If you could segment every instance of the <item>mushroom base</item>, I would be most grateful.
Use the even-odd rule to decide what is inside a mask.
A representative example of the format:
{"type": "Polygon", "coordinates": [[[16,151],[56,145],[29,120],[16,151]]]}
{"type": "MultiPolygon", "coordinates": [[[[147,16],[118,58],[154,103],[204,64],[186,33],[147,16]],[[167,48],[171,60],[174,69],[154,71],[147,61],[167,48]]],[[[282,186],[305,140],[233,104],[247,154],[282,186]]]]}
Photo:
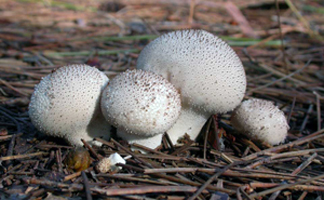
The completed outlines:
{"type": "Polygon", "coordinates": [[[77,134],[72,134],[66,135],[66,139],[71,145],[76,146],[82,146],[83,144],[81,140],[82,139],[91,145],[100,146],[102,145],[102,143],[92,140],[96,137],[100,137],[106,140],[109,140],[110,138],[111,133],[110,132],[111,126],[105,119],[101,113],[100,113],[95,117],[93,117],[86,130],[79,130],[77,134]]]}
{"type": "MultiPolygon", "coordinates": [[[[131,134],[128,133],[124,130],[120,128],[118,128],[117,131],[117,135],[126,141],[130,144],[136,143],[149,148],[154,149],[160,145],[162,140],[163,133],[152,136],[143,136],[131,134]]],[[[133,147],[132,150],[140,150],[138,149],[133,147]]]]}
{"type": "Polygon", "coordinates": [[[197,139],[196,138],[199,134],[202,128],[210,116],[210,114],[204,114],[200,112],[200,113],[190,108],[183,106],[179,117],[175,124],[170,128],[167,132],[173,144],[177,143],[178,139],[185,135],[187,133],[190,137],[193,140],[197,139]]]}

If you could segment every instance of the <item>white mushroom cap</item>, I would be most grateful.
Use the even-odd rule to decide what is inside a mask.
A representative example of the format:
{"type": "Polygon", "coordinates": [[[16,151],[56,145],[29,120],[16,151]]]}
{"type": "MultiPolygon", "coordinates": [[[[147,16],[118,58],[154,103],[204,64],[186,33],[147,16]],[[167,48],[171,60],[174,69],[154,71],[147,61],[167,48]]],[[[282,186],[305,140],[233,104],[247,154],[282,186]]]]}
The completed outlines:
{"type": "Polygon", "coordinates": [[[102,159],[98,162],[96,166],[96,170],[100,173],[107,173],[109,171],[113,171],[122,169],[122,167],[117,167],[116,165],[117,163],[126,164],[126,162],[118,153],[114,153],[107,157],[106,157],[102,159]]]}
{"type": "Polygon", "coordinates": [[[173,125],[179,116],[181,105],[179,94],[172,84],[162,77],[153,73],[140,70],[129,70],[118,75],[112,80],[104,91],[102,96],[101,105],[102,111],[106,119],[114,126],[125,129],[127,133],[145,136],[152,136],[161,133],[163,133],[173,125]]]}
{"type": "Polygon", "coordinates": [[[38,130],[52,136],[62,137],[63,138],[73,145],[82,145],[81,139],[83,139],[91,144],[95,144],[90,141],[95,137],[101,137],[110,138],[110,126],[105,120],[100,110],[100,101],[101,93],[107,84],[109,80],[105,74],[97,69],[86,65],[71,65],[60,68],[43,78],[40,83],[36,86],[29,105],[29,115],[32,122],[38,130]]]}
{"type": "MultiPolygon", "coordinates": [[[[137,61],[137,68],[154,72],[161,75],[168,80],[180,91],[182,105],[182,113],[178,121],[185,121],[180,118],[185,117],[186,113],[191,113],[196,112],[197,114],[206,116],[205,122],[211,114],[224,113],[233,110],[243,99],[246,88],[246,80],[244,68],[239,58],[229,45],[219,38],[212,34],[203,30],[182,30],[169,33],[161,36],[150,43],[141,52],[137,61]],[[185,109],[192,109],[192,111],[183,111],[185,109]]],[[[168,131],[169,135],[173,135],[180,136],[186,133],[190,135],[192,139],[196,138],[204,123],[193,123],[189,121],[186,126],[183,123],[178,129],[178,123],[175,124],[172,129],[168,131]]]]}
{"type": "Polygon", "coordinates": [[[276,106],[271,102],[266,100],[258,99],[251,99],[242,102],[241,105],[236,108],[232,114],[231,123],[235,129],[253,139],[256,139],[274,145],[281,143],[286,138],[289,127],[283,112],[276,106]]]}

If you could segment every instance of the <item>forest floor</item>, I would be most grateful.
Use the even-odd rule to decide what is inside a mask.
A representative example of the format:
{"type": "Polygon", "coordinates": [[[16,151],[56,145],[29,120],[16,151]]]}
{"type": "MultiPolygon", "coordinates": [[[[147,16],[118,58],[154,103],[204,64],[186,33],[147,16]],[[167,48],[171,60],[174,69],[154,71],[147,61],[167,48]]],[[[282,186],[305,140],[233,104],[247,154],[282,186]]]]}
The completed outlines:
{"type": "Polygon", "coordinates": [[[324,91],[324,3],[317,0],[304,1],[300,0],[234,0],[230,1],[194,0],[109,0],[105,1],[47,0],[0,0],[0,199],[181,199],[307,199],[315,199],[319,200],[324,198],[324,113],[323,109],[324,91]],[[57,68],[71,64],[88,64],[105,72],[109,78],[113,78],[116,74],[135,67],[140,50],[153,39],[164,33],[175,30],[192,28],[207,30],[223,39],[232,47],[242,60],[247,76],[247,88],[245,99],[254,97],[272,101],[284,112],[290,127],[288,136],[284,143],[273,147],[269,144],[259,143],[237,134],[232,128],[229,120],[230,113],[223,115],[220,121],[212,117],[202,131],[201,140],[193,141],[186,139],[183,144],[177,146],[169,145],[165,142],[157,149],[145,154],[130,151],[130,145],[120,140],[105,141],[102,147],[90,147],[85,142],[85,148],[90,154],[90,167],[83,171],[75,171],[67,167],[64,161],[72,147],[59,139],[46,136],[38,132],[31,123],[28,114],[28,105],[35,86],[42,78],[57,68]],[[103,174],[96,171],[94,167],[97,161],[115,152],[123,156],[131,155],[121,170],[103,174]],[[226,149],[220,151],[214,140],[222,133],[226,149]],[[204,142],[204,135],[208,135],[208,143],[204,142]]]}

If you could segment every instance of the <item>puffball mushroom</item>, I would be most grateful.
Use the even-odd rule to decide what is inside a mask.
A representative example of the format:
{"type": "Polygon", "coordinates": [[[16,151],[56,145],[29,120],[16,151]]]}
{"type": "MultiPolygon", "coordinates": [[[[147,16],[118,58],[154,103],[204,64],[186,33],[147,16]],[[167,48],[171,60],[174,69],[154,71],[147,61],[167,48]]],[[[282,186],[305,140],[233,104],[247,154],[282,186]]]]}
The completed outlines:
{"type": "Polygon", "coordinates": [[[113,79],[112,79],[102,95],[101,104],[102,111],[106,119],[113,125],[117,127],[117,135],[130,143],[137,143],[151,148],[155,148],[162,143],[161,142],[162,134],[172,126],[175,122],[178,119],[181,107],[181,103],[179,94],[172,84],[162,77],[153,73],[140,70],[127,70],[127,71],[119,74],[113,79]]]}
{"type": "Polygon", "coordinates": [[[81,141],[83,139],[91,144],[99,144],[91,139],[102,136],[108,140],[110,136],[110,126],[104,118],[100,110],[100,98],[102,92],[109,80],[105,74],[97,69],[86,65],[68,65],[60,68],[43,78],[36,86],[29,105],[29,115],[35,127],[42,132],[49,135],[63,138],[73,145],[78,146],[84,145],[81,141]]]}
{"type": "Polygon", "coordinates": [[[276,145],[284,141],[287,135],[289,127],[283,112],[276,106],[271,102],[266,100],[258,99],[251,99],[244,101],[233,111],[231,119],[231,124],[235,129],[251,138],[266,142],[272,145],[276,145]]]}
{"type": "Polygon", "coordinates": [[[246,88],[246,80],[244,68],[239,58],[229,45],[219,38],[209,32],[202,30],[182,30],[168,33],[159,37],[147,45],[141,52],[137,61],[137,68],[156,73],[161,75],[168,80],[180,91],[182,107],[180,116],[176,123],[171,129],[167,131],[173,143],[177,142],[178,138],[182,136],[186,133],[193,139],[195,139],[208,118],[213,114],[224,113],[232,110],[239,105],[243,98],[246,88]]]}

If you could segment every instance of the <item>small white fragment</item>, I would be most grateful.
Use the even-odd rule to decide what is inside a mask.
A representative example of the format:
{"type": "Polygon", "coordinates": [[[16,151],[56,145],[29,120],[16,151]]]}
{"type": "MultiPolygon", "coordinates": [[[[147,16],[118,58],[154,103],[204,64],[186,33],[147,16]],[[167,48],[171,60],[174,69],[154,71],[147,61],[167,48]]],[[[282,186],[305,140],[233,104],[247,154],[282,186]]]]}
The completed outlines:
{"type": "Polygon", "coordinates": [[[96,166],[96,170],[100,173],[107,173],[109,171],[114,171],[121,170],[122,168],[121,166],[117,167],[116,164],[119,163],[126,164],[125,158],[124,160],[118,153],[113,153],[108,157],[104,158],[98,162],[96,166]]]}

